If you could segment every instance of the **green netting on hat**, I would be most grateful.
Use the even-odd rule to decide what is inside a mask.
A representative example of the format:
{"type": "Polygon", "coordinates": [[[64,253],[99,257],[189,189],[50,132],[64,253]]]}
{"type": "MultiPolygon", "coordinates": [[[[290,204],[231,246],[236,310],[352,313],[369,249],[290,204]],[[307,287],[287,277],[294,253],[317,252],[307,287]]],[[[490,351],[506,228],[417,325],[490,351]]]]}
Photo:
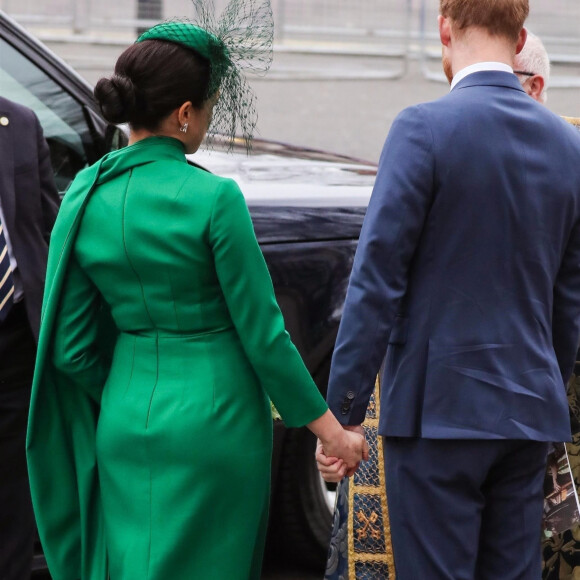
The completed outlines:
{"type": "Polygon", "coordinates": [[[219,88],[221,81],[231,62],[224,44],[217,37],[200,27],[189,22],[174,20],[161,23],[143,33],[136,42],[148,40],[163,40],[173,42],[187,47],[200,54],[211,62],[211,73],[210,84],[207,97],[213,95],[219,88]]]}
{"type": "Polygon", "coordinates": [[[218,19],[213,0],[192,0],[196,13],[195,22],[184,19],[166,21],[151,28],[140,36],[136,42],[153,39],[175,42],[196,51],[210,61],[211,73],[208,97],[219,91],[219,99],[215,107],[206,145],[211,146],[215,137],[225,137],[231,149],[236,135],[243,139],[248,149],[257,123],[256,98],[244,75],[245,70],[257,74],[266,74],[272,61],[273,18],[270,0],[231,0],[218,19]]]}

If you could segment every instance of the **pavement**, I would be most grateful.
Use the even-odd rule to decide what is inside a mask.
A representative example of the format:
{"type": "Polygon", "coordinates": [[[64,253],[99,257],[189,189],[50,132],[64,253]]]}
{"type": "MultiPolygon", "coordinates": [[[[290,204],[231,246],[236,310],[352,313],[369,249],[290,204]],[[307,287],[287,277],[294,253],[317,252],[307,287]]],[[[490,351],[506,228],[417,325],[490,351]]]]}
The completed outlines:
{"type": "MultiPolygon", "coordinates": [[[[430,73],[439,72],[440,66],[435,60],[425,67],[416,59],[410,61],[405,75],[400,78],[386,78],[386,74],[400,65],[392,59],[361,57],[349,59],[337,59],[345,66],[349,66],[354,73],[359,72],[359,78],[314,78],[303,80],[268,78],[260,79],[253,82],[258,98],[259,123],[258,128],[260,135],[264,137],[350,155],[371,161],[378,161],[383,144],[391,124],[398,113],[407,106],[442,97],[449,89],[446,83],[425,79],[423,68],[428,68],[430,73]],[[375,78],[363,72],[385,73],[385,78],[375,78]]],[[[547,107],[557,114],[569,116],[580,116],[580,87],[570,88],[553,88],[548,91],[547,107]]],[[[575,73],[577,67],[555,66],[553,70],[554,78],[575,73]]],[[[289,55],[277,55],[273,69],[289,59],[289,55]]]]}
{"type": "MultiPolygon", "coordinates": [[[[272,68],[265,77],[248,77],[257,97],[258,120],[257,136],[293,144],[335,152],[374,162],[378,161],[383,144],[391,124],[398,112],[407,106],[443,96],[448,90],[448,84],[427,77],[441,78],[439,62],[435,59],[424,62],[419,61],[417,46],[408,61],[372,53],[368,46],[350,47],[348,52],[341,51],[340,45],[319,44],[314,51],[304,50],[300,44],[283,46],[275,52],[272,68]]],[[[125,47],[124,44],[89,43],[77,44],[48,38],[47,44],[93,85],[100,77],[112,74],[115,60],[125,47]]],[[[580,64],[552,66],[554,82],[560,84],[569,77],[577,87],[554,87],[549,90],[547,107],[559,115],[580,116],[580,64]]]]}
{"type": "MultiPolygon", "coordinates": [[[[377,161],[388,130],[397,113],[406,106],[445,95],[447,84],[426,78],[440,76],[440,47],[436,30],[437,1],[431,0],[343,0],[329,9],[327,0],[272,0],[275,19],[275,49],[273,66],[267,76],[249,79],[258,97],[259,118],[257,132],[261,137],[345,154],[371,161],[377,161]],[[407,61],[393,55],[404,47],[412,57],[407,61]],[[429,55],[428,63],[419,61],[420,55],[429,55]]],[[[19,14],[22,22],[91,83],[112,72],[116,58],[135,38],[135,1],[101,0],[94,2],[90,0],[0,0],[0,6],[10,14],[19,14]]],[[[574,88],[555,87],[550,90],[547,107],[560,115],[580,116],[580,2],[576,0],[532,0],[527,26],[543,39],[551,56],[563,63],[553,67],[553,82],[560,85],[570,81],[574,88]]],[[[185,0],[159,0],[165,17],[181,14],[190,3],[185,0]]],[[[216,8],[222,9],[227,0],[214,0],[216,8]]]]}

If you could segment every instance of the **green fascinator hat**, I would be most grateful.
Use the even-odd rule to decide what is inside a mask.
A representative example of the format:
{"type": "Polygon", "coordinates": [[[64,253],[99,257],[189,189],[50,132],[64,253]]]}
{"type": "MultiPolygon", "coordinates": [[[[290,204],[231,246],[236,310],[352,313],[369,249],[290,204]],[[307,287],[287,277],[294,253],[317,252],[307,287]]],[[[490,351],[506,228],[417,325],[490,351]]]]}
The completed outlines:
{"type": "Polygon", "coordinates": [[[257,122],[256,97],[245,77],[245,72],[264,75],[272,63],[273,18],[270,0],[231,0],[220,16],[216,18],[213,0],[193,0],[196,16],[195,20],[181,19],[168,20],[154,26],[142,34],[136,41],[155,40],[173,42],[195,51],[210,62],[211,71],[207,97],[211,97],[219,90],[219,98],[215,106],[206,144],[210,146],[214,140],[225,140],[231,149],[237,138],[241,138],[249,150],[257,122]]]}
{"type": "Polygon", "coordinates": [[[211,33],[198,26],[188,22],[178,21],[168,21],[155,26],[144,33],[138,38],[137,42],[148,40],[163,40],[179,44],[195,51],[210,61],[211,65],[211,74],[208,97],[214,94],[219,88],[222,80],[227,70],[232,64],[224,43],[211,33]]]}

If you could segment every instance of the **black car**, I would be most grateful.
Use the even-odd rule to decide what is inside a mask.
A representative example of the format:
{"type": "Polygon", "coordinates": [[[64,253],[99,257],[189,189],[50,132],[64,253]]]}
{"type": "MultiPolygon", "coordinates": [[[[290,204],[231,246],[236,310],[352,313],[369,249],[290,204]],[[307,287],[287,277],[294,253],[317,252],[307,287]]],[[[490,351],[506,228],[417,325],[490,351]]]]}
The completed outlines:
{"type": "MultiPolygon", "coordinates": [[[[349,158],[257,139],[250,156],[241,145],[228,155],[216,145],[212,151],[196,153],[190,161],[221,175],[232,177],[240,184],[250,208],[256,233],[267,262],[288,331],[321,391],[325,394],[332,353],[358,236],[376,172],[376,165],[349,158]]],[[[42,124],[50,149],[56,184],[63,195],[78,171],[111,150],[126,145],[126,137],[122,129],[105,123],[93,99],[91,87],[65,63],[0,10],[0,95],[34,109],[42,124]]],[[[267,557],[290,558],[292,562],[320,569],[325,561],[333,503],[332,490],[319,478],[314,459],[315,440],[307,429],[286,429],[278,420],[274,426],[273,487],[267,557]]],[[[34,570],[41,571],[45,566],[39,547],[34,570]]]]}

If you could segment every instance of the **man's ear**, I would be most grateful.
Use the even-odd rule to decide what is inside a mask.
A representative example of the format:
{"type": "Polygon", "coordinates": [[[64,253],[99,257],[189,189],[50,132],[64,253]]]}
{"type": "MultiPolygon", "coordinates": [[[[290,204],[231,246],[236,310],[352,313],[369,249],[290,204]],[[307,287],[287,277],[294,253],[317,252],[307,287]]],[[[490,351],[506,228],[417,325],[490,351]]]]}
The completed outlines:
{"type": "Polygon", "coordinates": [[[522,28],[520,32],[518,37],[518,41],[516,47],[516,54],[519,54],[522,50],[524,46],[527,39],[527,32],[526,28],[522,28]]]}
{"type": "Polygon", "coordinates": [[[438,19],[438,23],[440,38],[442,45],[448,47],[451,42],[451,23],[448,17],[445,17],[439,14],[438,19]]]}
{"type": "Polygon", "coordinates": [[[545,85],[545,79],[540,75],[535,75],[530,78],[528,82],[529,90],[527,91],[529,95],[537,101],[542,102],[541,96],[545,85]]]}

